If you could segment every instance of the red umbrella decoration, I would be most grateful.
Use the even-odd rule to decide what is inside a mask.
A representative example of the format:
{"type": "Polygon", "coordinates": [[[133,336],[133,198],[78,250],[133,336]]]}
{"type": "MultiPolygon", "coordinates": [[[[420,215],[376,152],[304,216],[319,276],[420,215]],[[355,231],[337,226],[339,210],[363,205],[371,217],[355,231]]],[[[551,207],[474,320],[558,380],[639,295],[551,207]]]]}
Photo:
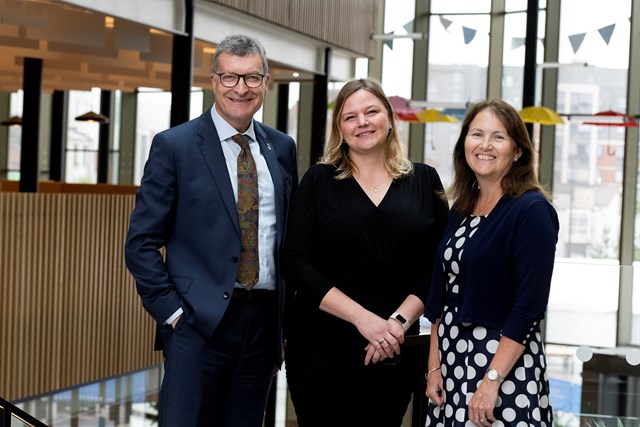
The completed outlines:
{"type": "MultiPolygon", "coordinates": [[[[629,115],[611,110],[599,112],[593,115],[597,120],[582,123],[587,125],[604,126],[613,127],[613,126],[629,128],[630,127],[638,127],[638,123],[629,115]],[[597,118],[600,118],[599,122],[597,118]]],[[[612,156],[615,154],[615,149],[613,152],[609,144],[607,146],[607,153],[612,156]]],[[[610,140],[610,128],[608,139],[610,140]]]]}
{"type": "Polygon", "coordinates": [[[596,119],[596,120],[582,123],[584,124],[600,126],[610,126],[633,127],[638,127],[638,123],[630,116],[626,114],[610,110],[599,112],[593,115],[596,119]],[[597,120],[598,117],[603,119],[597,122],[597,120]],[[619,120],[615,120],[615,118],[619,118],[619,120]]]}
{"type": "Polygon", "coordinates": [[[418,117],[415,115],[423,110],[409,106],[409,100],[405,98],[398,96],[390,96],[389,99],[391,106],[398,117],[399,120],[413,122],[419,122],[418,117]]]}
{"type": "Polygon", "coordinates": [[[450,123],[459,121],[457,118],[451,115],[443,114],[441,111],[433,109],[422,109],[409,106],[409,100],[399,96],[390,96],[389,101],[399,120],[414,123],[439,122],[445,122],[450,123]]]}

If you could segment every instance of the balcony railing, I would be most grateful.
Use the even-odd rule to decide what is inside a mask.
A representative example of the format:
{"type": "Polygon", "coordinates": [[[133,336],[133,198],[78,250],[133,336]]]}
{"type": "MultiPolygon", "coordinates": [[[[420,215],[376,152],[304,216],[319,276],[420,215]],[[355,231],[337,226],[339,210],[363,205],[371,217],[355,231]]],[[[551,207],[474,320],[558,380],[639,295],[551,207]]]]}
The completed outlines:
{"type": "Polygon", "coordinates": [[[47,425],[22,410],[11,403],[0,397],[0,427],[10,427],[20,425],[20,426],[37,427],[47,427],[47,425]]]}

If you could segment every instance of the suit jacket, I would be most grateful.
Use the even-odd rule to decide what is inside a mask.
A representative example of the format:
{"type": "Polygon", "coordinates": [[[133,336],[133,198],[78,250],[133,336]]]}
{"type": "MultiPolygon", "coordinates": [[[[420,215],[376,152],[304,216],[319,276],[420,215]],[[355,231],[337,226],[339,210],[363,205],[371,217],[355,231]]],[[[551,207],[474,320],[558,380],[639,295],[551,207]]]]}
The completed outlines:
{"type": "MultiPolygon", "coordinates": [[[[146,309],[160,326],[181,306],[186,322],[206,337],[210,337],[221,320],[230,301],[236,277],[241,247],[238,217],[232,186],[219,138],[209,109],[199,117],[157,134],[154,138],[132,215],[125,246],[125,258],[127,267],[135,279],[137,290],[146,309]]],[[[298,182],[295,144],[292,138],[281,132],[254,121],[255,134],[273,181],[275,193],[277,244],[275,250],[277,288],[280,306],[280,332],[284,300],[284,285],[280,269],[281,252],[290,198],[298,182]]]]}

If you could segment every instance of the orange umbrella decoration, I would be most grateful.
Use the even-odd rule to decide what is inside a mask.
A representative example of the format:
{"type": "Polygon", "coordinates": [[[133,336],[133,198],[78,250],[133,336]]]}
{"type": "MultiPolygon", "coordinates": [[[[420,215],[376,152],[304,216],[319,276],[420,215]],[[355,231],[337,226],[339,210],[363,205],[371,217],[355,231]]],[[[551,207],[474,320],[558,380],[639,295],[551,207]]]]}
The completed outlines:
{"type": "MultiPolygon", "coordinates": [[[[604,126],[609,127],[608,134],[608,140],[611,141],[610,131],[612,126],[623,127],[638,127],[638,123],[629,115],[611,110],[599,112],[593,115],[595,119],[594,121],[584,122],[582,123],[587,125],[604,126]],[[599,122],[597,118],[600,118],[599,122]]],[[[613,150],[608,142],[607,147],[607,153],[612,156],[615,155],[615,147],[613,150]]]]}
{"type": "Polygon", "coordinates": [[[531,106],[523,108],[519,113],[522,119],[525,123],[538,123],[542,125],[551,125],[564,124],[563,119],[553,110],[549,108],[541,106],[531,106]]]}

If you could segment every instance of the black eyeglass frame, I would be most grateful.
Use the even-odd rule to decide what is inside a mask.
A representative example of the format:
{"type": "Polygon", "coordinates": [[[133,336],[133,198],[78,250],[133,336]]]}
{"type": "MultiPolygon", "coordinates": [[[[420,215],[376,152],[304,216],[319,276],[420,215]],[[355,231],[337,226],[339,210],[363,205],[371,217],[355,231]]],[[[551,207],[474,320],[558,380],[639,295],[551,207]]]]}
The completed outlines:
{"type": "Polygon", "coordinates": [[[228,88],[232,88],[236,86],[239,82],[241,77],[245,85],[250,88],[257,88],[261,86],[264,81],[264,79],[267,75],[266,74],[256,73],[240,74],[228,72],[220,73],[215,72],[213,73],[219,77],[220,82],[224,87],[228,88]],[[248,85],[246,78],[248,76],[260,76],[260,81],[258,85],[254,86],[248,85]],[[236,80],[235,84],[231,85],[227,85],[223,82],[222,75],[232,76],[236,76],[236,80]]]}

